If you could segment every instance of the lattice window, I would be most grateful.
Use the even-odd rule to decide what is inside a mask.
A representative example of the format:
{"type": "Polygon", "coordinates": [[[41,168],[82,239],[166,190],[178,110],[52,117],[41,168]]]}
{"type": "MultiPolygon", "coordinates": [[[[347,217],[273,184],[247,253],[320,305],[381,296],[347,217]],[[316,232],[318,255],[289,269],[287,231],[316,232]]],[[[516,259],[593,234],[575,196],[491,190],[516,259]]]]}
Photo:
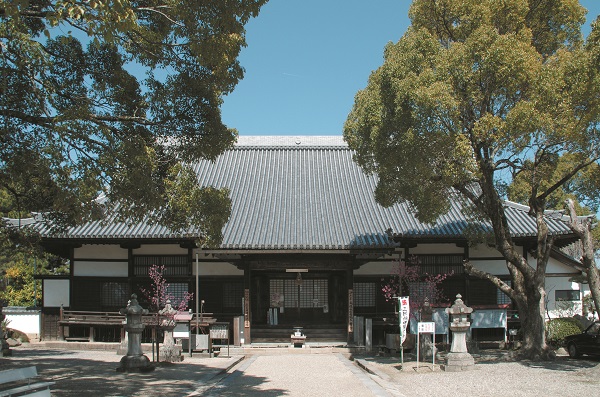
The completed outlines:
{"type": "Polygon", "coordinates": [[[323,307],[324,305],[328,305],[328,280],[324,279],[314,279],[313,282],[313,294],[312,307],[323,307]]]}
{"type": "Polygon", "coordinates": [[[353,284],[353,293],[354,307],[376,307],[376,299],[377,287],[375,282],[357,282],[353,284]]]}
{"type": "Polygon", "coordinates": [[[177,307],[184,297],[186,292],[189,292],[189,287],[188,283],[169,283],[168,287],[167,292],[173,296],[172,302],[172,306],[177,307]]]}
{"type": "Polygon", "coordinates": [[[244,295],[243,288],[243,282],[228,282],[223,284],[223,308],[241,308],[242,303],[242,299],[244,295]]]}
{"type": "Polygon", "coordinates": [[[303,279],[299,286],[296,279],[274,279],[270,281],[270,302],[271,306],[282,306],[288,308],[297,308],[295,307],[305,308],[322,307],[328,304],[328,280],[324,279],[303,279]]]}
{"type": "Polygon", "coordinates": [[[430,274],[432,275],[437,274],[451,274],[455,275],[464,273],[463,261],[464,259],[463,255],[459,254],[448,254],[444,255],[415,255],[414,258],[419,265],[420,275],[430,274]]]}
{"type": "Polygon", "coordinates": [[[130,297],[129,287],[127,282],[103,282],[102,285],[101,299],[103,307],[115,308],[120,307],[125,307],[130,297]]]}
{"type": "Polygon", "coordinates": [[[289,279],[284,280],[284,308],[293,308],[297,307],[298,301],[298,286],[295,280],[289,279]]]}
{"type": "MultiPolygon", "coordinates": [[[[499,289],[497,289],[497,304],[511,304],[512,302],[509,296],[507,295],[499,289]]],[[[512,282],[509,280],[504,280],[504,282],[510,286],[512,286],[512,282]]]]}
{"type": "Polygon", "coordinates": [[[154,265],[161,266],[165,266],[163,276],[188,276],[190,273],[190,263],[187,255],[173,255],[169,256],[149,255],[142,255],[140,256],[134,256],[133,258],[134,276],[148,276],[150,267],[154,265]]]}

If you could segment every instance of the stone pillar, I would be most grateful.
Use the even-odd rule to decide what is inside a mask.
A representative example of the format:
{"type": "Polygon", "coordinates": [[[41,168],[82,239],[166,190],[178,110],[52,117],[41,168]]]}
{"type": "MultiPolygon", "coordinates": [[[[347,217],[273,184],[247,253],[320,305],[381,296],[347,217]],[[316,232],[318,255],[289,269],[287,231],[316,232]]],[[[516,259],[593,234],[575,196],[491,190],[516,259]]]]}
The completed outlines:
{"type": "Polygon", "coordinates": [[[120,313],[126,315],[126,322],[125,329],[128,334],[128,346],[127,355],[123,357],[120,362],[121,365],[116,370],[120,372],[149,372],[155,369],[149,359],[143,354],[141,346],[141,334],[145,327],[142,321],[142,315],[148,314],[148,310],[141,307],[138,303],[136,294],[132,294],[131,299],[127,307],[120,310],[120,313]]]}
{"type": "Polygon", "coordinates": [[[452,332],[452,337],[451,350],[447,357],[447,363],[444,370],[454,372],[474,369],[474,359],[467,349],[466,340],[466,334],[470,327],[470,323],[467,318],[468,314],[472,313],[473,309],[465,305],[460,294],[458,294],[454,303],[451,307],[445,310],[449,315],[450,324],[449,327],[452,332]]]}
{"type": "Polygon", "coordinates": [[[173,330],[176,324],[174,318],[177,311],[171,307],[171,301],[167,300],[165,307],[159,311],[159,315],[161,316],[160,327],[164,332],[164,337],[163,344],[159,350],[159,357],[161,357],[162,361],[171,362],[178,362],[183,361],[183,358],[180,347],[176,345],[173,336],[173,330]]]}

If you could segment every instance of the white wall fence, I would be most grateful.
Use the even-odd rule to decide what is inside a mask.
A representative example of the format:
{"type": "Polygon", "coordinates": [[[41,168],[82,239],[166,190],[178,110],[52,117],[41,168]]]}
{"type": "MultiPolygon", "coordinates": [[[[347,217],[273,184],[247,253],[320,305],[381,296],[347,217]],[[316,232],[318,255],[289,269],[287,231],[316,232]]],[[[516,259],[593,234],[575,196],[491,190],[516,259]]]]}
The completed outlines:
{"type": "Polygon", "coordinates": [[[41,311],[38,309],[29,309],[24,307],[8,306],[2,309],[5,319],[9,321],[8,328],[20,331],[28,336],[30,340],[39,340],[41,325],[41,311]]]}

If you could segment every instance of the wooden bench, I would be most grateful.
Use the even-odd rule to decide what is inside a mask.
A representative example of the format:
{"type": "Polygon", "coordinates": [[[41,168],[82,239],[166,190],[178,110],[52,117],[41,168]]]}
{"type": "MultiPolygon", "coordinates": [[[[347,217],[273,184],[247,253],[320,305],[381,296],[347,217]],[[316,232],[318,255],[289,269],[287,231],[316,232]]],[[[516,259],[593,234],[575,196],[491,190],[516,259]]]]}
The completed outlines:
{"type": "Polygon", "coordinates": [[[58,324],[59,326],[59,340],[76,341],[86,341],[94,342],[94,327],[101,326],[113,326],[122,327],[125,320],[125,316],[117,312],[102,312],[80,311],[75,311],[65,310],[61,308],[58,324]],[[64,326],[89,326],[89,337],[87,338],[78,337],[74,338],[70,337],[65,338],[64,333],[64,326]]]}
{"type": "Polygon", "coordinates": [[[18,395],[23,395],[39,397],[51,397],[50,387],[56,383],[52,382],[36,382],[32,383],[32,379],[38,376],[35,365],[30,367],[27,367],[0,371],[0,397],[18,395]],[[4,388],[8,386],[10,388],[4,388]]]}

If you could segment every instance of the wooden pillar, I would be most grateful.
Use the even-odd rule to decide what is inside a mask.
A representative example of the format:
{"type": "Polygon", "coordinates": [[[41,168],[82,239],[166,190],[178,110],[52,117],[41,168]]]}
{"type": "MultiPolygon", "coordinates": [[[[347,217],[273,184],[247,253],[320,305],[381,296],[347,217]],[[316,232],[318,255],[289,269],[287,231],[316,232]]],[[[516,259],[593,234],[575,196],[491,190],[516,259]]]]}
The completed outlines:
{"type": "Polygon", "coordinates": [[[64,314],[63,313],[64,309],[62,303],[60,307],[59,317],[58,338],[59,341],[64,341],[64,325],[62,325],[63,316],[64,314]]]}
{"type": "Polygon", "coordinates": [[[249,266],[246,262],[244,265],[244,311],[243,315],[244,319],[244,344],[251,344],[251,304],[250,300],[251,294],[251,271],[249,266]]]}
{"type": "Polygon", "coordinates": [[[347,317],[347,329],[348,331],[347,342],[350,343],[354,340],[354,316],[353,281],[353,267],[351,263],[346,271],[347,287],[348,310],[347,317]]]}

